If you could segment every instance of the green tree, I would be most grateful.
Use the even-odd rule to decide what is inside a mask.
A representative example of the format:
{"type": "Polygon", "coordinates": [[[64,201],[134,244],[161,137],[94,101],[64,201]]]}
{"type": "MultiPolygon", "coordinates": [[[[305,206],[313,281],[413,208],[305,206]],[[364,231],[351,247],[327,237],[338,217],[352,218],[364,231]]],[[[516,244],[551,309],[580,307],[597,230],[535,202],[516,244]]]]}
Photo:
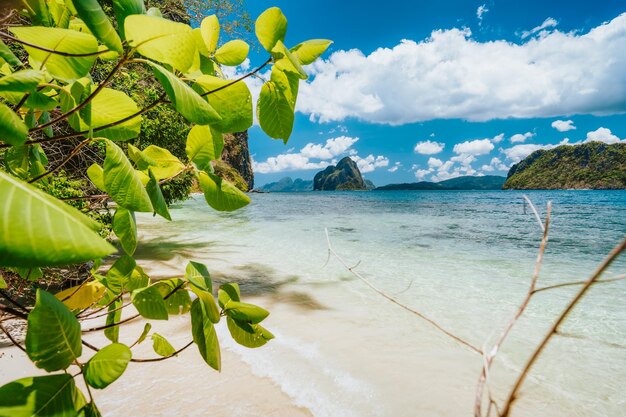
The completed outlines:
{"type": "Polygon", "coordinates": [[[6,281],[0,278],[0,292],[9,304],[0,304],[1,314],[27,321],[26,345],[16,343],[47,376],[23,378],[0,387],[0,415],[22,416],[45,415],[100,415],[89,390],[87,400],[73,379],[81,376],[88,388],[103,389],[120,377],[130,362],[147,361],[133,356],[132,347],[146,339],[151,329],[149,322],[133,343],[121,340],[118,326],[133,319],[165,320],[171,315],[190,313],[191,342],[175,350],[163,335],[151,335],[157,360],[169,358],[194,344],[208,365],[217,370],[221,367],[219,345],[214,327],[224,317],[231,335],[236,342],[251,348],[262,346],[274,336],[260,324],[270,314],[262,308],[242,301],[237,284],[223,284],[215,293],[207,266],[190,261],[180,277],[153,283],[133,257],[138,241],[134,212],[150,212],[171,220],[161,186],[187,173],[195,176],[210,207],[228,212],[248,205],[249,197],[214,173],[213,164],[221,156],[224,134],[247,129],[252,123],[253,108],[250,93],[243,79],[271,67],[271,78],[264,85],[256,108],[260,125],[270,137],[287,141],[291,133],[299,80],[307,78],[302,66],[310,63],[325,51],[330,41],[308,41],[289,49],[283,44],[287,20],[278,8],[267,9],[255,22],[255,33],[270,57],[251,72],[235,80],[221,79],[219,67],[239,65],[247,56],[249,44],[240,40],[219,43],[220,23],[215,15],[205,17],[198,28],[164,18],[158,9],[145,7],[141,0],[113,0],[114,23],[96,0],[27,0],[20,11],[33,23],[0,30],[0,147],[3,151],[4,170],[0,170],[0,267],[21,270],[28,279],[40,279],[41,268],[95,262],[85,282],[54,295],[38,289],[33,309],[6,295],[6,281]],[[83,200],[108,198],[117,206],[111,226],[122,250],[109,268],[101,268],[102,261],[117,250],[97,233],[101,225],[80,211],[46,192],[44,185],[59,178],[67,162],[84,147],[104,152],[104,162],[91,164],[85,172],[98,193],[83,200]],[[140,135],[149,111],[167,105],[193,126],[186,137],[184,162],[165,147],[150,144],[142,150],[128,142],[140,135]],[[153,99],[142,103],[117,86],[118,79],[139,65],[161,85],[153,99]],[[51,167],[42,143],[75,143],[68,157],[51,167]],[[82,335],[102,331],[111,343],[99,348],[84,340],[82,335]],[[106,313],[106,324],[81,330],[81,322],[106,313]],[[71,365],[81,369],[75,376],[66,372],[71,365]],[[83,348],[97,352],[85,360],[83,348]],[[58,134],[57,126],[66,126],[66,133],[58,134]],[[137,314],[125,311],[131,303],[137,314]]]}

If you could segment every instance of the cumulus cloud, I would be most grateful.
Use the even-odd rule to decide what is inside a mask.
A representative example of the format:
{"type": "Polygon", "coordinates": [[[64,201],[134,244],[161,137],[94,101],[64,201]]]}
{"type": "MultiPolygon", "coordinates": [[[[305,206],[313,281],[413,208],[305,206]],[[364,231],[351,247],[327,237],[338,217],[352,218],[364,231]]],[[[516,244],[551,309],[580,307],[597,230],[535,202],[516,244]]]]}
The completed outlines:
{"type": "Polygon", "coordinates": [[[500,143],[504,138],[504,133],[502,133],[500,134],[495,136],[490,140],[494,143],[500,143]]]}
{"type": "Polygon", "coordinates": [[[552,122],[551,126],[555,129],[560,132],[564,132],[577,129],[574,125],[572,120],[557,120],[553,122],[552,122]]]}
{"type": "Polygon", "coordinates": [[[523,31],[520,38],[525,39],[533,35],[538,34],[539,37],[545,37],[549,33],[548,29],[556,27],[558,23],[554,18],[546,18],[542,24],[528,31],[523,31]]]}
{"type": "Polygon", "coordinates": [[[398,162],[395,162],[395,163],[392,167],[387,170],[388,172],[392,172],[392,173],[397,171],[397,170],[403,166],[402,163],[398,162]]]}
{"type": "Polygon", "coordinates": [[[375,156],[371,154],[366,157],[362,158],[357,155],[349,156],[357,165],[361,173],[368,173],[373,171],[377,168],[384,167],[388,166],[390,162],[388,158],[381,155],[375,157],[375,156]]]}
{"type": "MultiPolygon", "coordinates": [[[[477,121],[506,118],[558,117],[565,114],[613,114],[626,112],[626,56],[623,52],[626,41],[626,13],[585,33],[553,31],[542,36],[529,36],[518,44],[500,40],[481,42],[473,39],[470,30],[456,28],[433,31],[429,38],[420,41],[404,40],[393,48],[379,48],[367,56],[357,49],[337,51],[328,58],[311,65],[312,81],[302,84],[297,109],[319,122],[341,121],[347,118],[355,118],[375,123],[398,125],[428,120],[456,118],[477,121]]],[[[544,30],[552,24],[549,20],[544,30]]]]}
{"type": "MultiPolygon", "coordinates": [[[[267,158],[265,161],[259,162],[252,160],[253,171],[261,173],[271,173],[304,170],[322,169],[330,165],[335,165],[338,161],[340,156],[347,154],[355,161],[362,173],[372,172],[377,168],[388,166],[390,162],[388,158],[382,155],[376,156],[370,154],[364,158],[360,157],[357,151],[351,147],[360,139],[357,137],[340,136],[335,138],[328,139],[324,144],[308,143],[296,153],[293,148],[282,154],[267,158]]],[[[402,166],[398,162],[395,166],[402,166]]]]}
{"type": "Polygon", "coordinates": [[[444,149],[445,145],[444,143],[435,142],[435,141],[426,140],[419,142],[415,145],[414,152],[425,155],[431,155],[439,153],[444,149]]]}
{"type": "Polygon", "coordinates": [[[459,143],[454,146],[453,151],[458,154],[475,155],[475,156],[487,154],[493,150],[494,146],[489,139],[476,139],[478,140],[467,141],[459,143]]]}
{"type": "Polygon", "coordinates": [[[501,159],[494,157],[494,159],[493,157],[488,165],[484,165],[481,167],[481,171],[490,173],[494,171],[508,171],[510,167],[503,163],[501,159]]]}
{"type": "Polygon", "coordinates": [[[518,145],[505,149],[501,150],[508,160],[512,161],[512,163],[517,163],[533,152],[540,149],[550,149],[556,146],[552,145],[548,145],[526,144],[518,145]]]}
{"type": "Polygon", "coordinates": [[[308,143],[305,147],[301,149],[300,154],[306,158],[326,160],[331,159],[336,156],[345,153],[354,143],[358,141],[358,138],[354,138],[345,136],[341,136],[336,138],[328,139],[324,145],[320,144],[308,143]]]}
{"type": "Polygon", "coordinates": [[[602,142],[609,144],[624,142],[626,142],[626,139],[620,140],[616,135],[612,134],[611,130],[607,128],[601,127],[594,131],[591,131],[587,133],[585,142],[597,141],[602,142]]]}
{"type": "Polygon", "coordinates": [[[511,143],[522,143],[526,141],[526,139],[532,138],[535,134],[531,132],[527,132],[523,134],[517,134],[513,135],[510,139],[511,143]]]}

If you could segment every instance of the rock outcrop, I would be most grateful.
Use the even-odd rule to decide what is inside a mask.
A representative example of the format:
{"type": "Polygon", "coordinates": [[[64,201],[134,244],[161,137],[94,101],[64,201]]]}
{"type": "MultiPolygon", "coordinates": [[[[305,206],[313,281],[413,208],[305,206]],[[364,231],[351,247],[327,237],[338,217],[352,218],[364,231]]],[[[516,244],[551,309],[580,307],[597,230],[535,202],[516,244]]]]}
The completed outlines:
{"type": "Polygon", "coordinates": [[[314,190],[322,190],[326,191],[335,190],[366,190],[367,186],[365,183],[356,163],[350,157],[345,157],[335,166],[330,166],[316,174],[313,181],[314,190]]]}
{"type": "Polygon", "coordinates": [[[607,144],[600,142],[591,142],[578,145],[564,145],[548,150],[539,150],[534,152],[517,164],[512,166],[509,172],[503,188],[508,189],[626,189],[626,143],[607,144]]]}
{"type": "Polygon", "coordinates": [[[233,183],[243,191],[248,191],[254,188],[254,178],[248,144],[248,131],[224,135],[224,148],[221,160],[214,165],[217,175],[222,177],[233,183]]]}

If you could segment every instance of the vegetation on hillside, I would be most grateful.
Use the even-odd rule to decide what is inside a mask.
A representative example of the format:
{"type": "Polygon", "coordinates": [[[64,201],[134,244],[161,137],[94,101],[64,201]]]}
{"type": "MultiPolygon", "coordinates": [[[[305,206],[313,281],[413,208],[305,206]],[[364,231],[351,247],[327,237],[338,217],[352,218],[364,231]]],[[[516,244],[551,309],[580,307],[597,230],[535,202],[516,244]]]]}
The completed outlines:
{"type": "Polygon", "coordinates": [[[302,66],[312,63],[328,48],[330,41],[308,40],[289,49],[284,44],[288,21],[278,8],[267,9],[255,22],[255,34],[269,58],[250,73],[232,82],[221,78],[221,66],[239,66],[248,56],[249,45],[241,40],[219,42],[220,24],[215,14],[204,18],[198,28],[164,18],[159,8],[146,8],[142,0],[112,0],[114,20],[108,17],[97,0],[24,1],[17,25],[5,25],[10,18],[0,19],[0,146],[3,162],[0,172],[0,269],[19,275],[20,282],[37,285],[34,307],[11,296],[9,284],[0,270],[0,331],[48,375],[22,378],[0,387],[0,415],[23,416],[100,416],[90,390],[106,388],[123,374],[131,362],[155,362],[175,356],[194,344],[209,367],[221,369],[220,349],[214,325],[224,318],[233,340],[246,347],[261,347],[274,336],[260,324],[270,313],[260,307],[242,302],[238,284],[223,284],[215,291],[207,266],[191,260],[177,278],[153,282],[133,257],[139,243],[135,212],[151,213],[172,220],[161,188],[186,173],[195,177],[209,206],[218,211],[233,211],[248,205],[250,198],[228,181],[216,175],[213,166],[222,154],[225,134],[239,132],[252,126],[253,102],[243,79],[271,67],[271,75],[262,87],[257,105],[258,122],[268,136],[287,142],[292,132],[299,81],[308,77],[302,66]],[[177,350],[163,336],[152,332],[154,358],[135,358],[132,349],[152,333],[150,323],[131,341],[120,336],[119,326],[134,319],[167,320],[169,316],[190,313],[191,341],[177,350]],[[148,142],[142,150],[132,144],[144,128],[159,133],[159,123],[143,125],[151,110],[167,108],[191,127],[178,151],[165,140],[162,147],[148,142]],[[88,265],[78,278],[79,284],[55,294],[43,289],[50,268],[77,264],[88,265]],[[85,215],[93,201],[110,201],[115,208],[112,225],[118,249],[100,235],[101,224],[85,215]],[[64,177],[63,170],[82,149],[90,149],[96,157],[76,167],[88,174],[90,195],[69,191],[84,184],[64,177]],[[140,86],[150,78],[151,96],[140,97],[124,89],[124,80],[133,80],[132,71],[143,71],[134,83],[140,86]],[[25,343],[2,325],[7,318],[27,324],[25,343]],[[52,162],[47,156],[52,143],[70,147],[69,155],[52,162]],[[98,347],[85,337],[94,332],[102,332],[111,343],[98,347]],[[103,267],[103,259],[116,255],[111,266],[103,267]],[[83,380],[86,392],[76,385],[76,377],[83,380]],[[90,321],[101,316],[104,324],[90,321]],[[128,312],[129,305],[138,313],[128,312]]]}
{"type": "Polygon", "coordinates": [[[607,144],[600,142],[591,142],[577,145],[562,145],[552,149],[535,151],[523,160],[511,168],[503,188],[508,189],[626,189],[626,143],[607,144]]]}
{"type": "Polygon", "coordinates": [[[390,184],[376,188],[376,190],[463,190],[498,190],[502,188],[506,178],[499,176],[464,176],[437,182],[433,182],[423,181],[415,183],[390,184]]]}

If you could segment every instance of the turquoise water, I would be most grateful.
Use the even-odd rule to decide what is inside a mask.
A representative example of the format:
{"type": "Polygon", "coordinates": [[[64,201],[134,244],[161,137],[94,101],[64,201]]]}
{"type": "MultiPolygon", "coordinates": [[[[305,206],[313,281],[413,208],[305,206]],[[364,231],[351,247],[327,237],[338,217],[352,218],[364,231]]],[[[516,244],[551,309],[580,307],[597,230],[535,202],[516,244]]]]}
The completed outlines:
{"type": "MultiPolygon", "coordinates": [[[[335,250],[373,284],[475,344],[489,348],[527,291],[542,233],[519,191],[393,191],[365,192],[254,194],[251,206],[234,213],[217,213],[209,209],[199,195],[172,210],[172,223],[144,215],[138,217],[143,243],[138,252],[141,263],[166,276],[183,269],[187,259],[205,261],[215,276],[242,282],[242,288],[273,311],[267,325],[278,337],[266,347],[253,351],[241,349],[225,340],[223,347],[239,353],[256,374],[273,379],[298,405],[309,408],[315,416],[471,416],[475,383],[480,372],[481,358],[447,339],[427,324],[377,295],[327,255],[326,228],[335,250]]],[[[626,416],[626,399],[622,393],[626,379],[626,280],[596,286],[562,328],[569,336],[556,336],[523,391],[514,415],[626,416]]],[[[585,279],[612,248],[626,235],[626,191],[531,191],[526,193],[544,217],[548,199],[553,203],[550,238],[538,286],[585,279]]],[[[514,375],[576,288],[570,287],[537,294],[499,354],[492,376],[492,390],[501,399],[514,375]]],[[[626,255],[607,270],[607,277],[626,273],[626,255]]]]}

